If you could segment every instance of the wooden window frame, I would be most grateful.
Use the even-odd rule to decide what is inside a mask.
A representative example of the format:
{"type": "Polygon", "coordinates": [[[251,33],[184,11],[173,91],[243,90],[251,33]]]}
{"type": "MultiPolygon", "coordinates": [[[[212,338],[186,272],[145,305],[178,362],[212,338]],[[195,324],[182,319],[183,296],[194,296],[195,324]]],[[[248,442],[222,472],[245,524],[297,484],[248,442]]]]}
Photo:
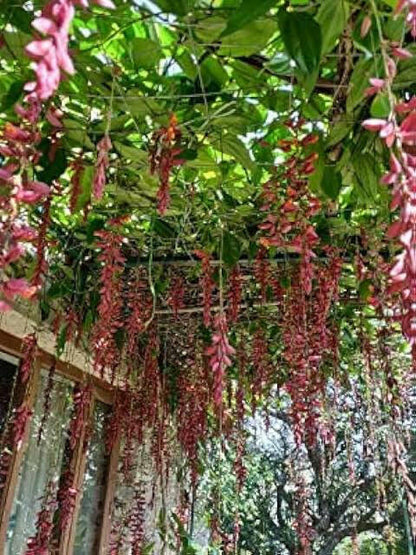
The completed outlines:
{"type": "MultiPolygon", "coordinates": [[[[114,401],[114,393],[110,385],[103,380],[67,362],[56,360],[56,373],[70,380],[73,384],[84,383],[87,377],[92,386],[92,400],[89,417],[74,453],[71,465],[74,471],[75,481],[74,485],[78,491],[75,508],[71,523],[66,532],[59,539],[59,547],[57,551],[60,555],[71,555],[73,551],[76,529],[82,494],[82,489],[87,453],[83,446],[87,427],[93,417],[95,403],[101,402],[111,407],[114,401]]],[[[0,497],[0,546],[5,546],[7,532],[20,469],[28,442],[29,430],[29,425],[19,450],[14,450],[3,490],[0,497]]],[[[118,443],[112,451],[107,469],[103,513],[99,533],[99,554],[105,554],[108,546],[111,528],[111,511],[114,494],[118,460],[119,448],[118,443]]],[[[38,347],[38,355],[35,361],[33,372],[30,383],[23,393],[23,401],[33,408],[39,389],[39,379],[41,370],[50,368],[55,361],[55,357],[38,347]]],[[[22,356],[22,339],[15,336],[3,330],[0,330],[0,351],[12,356],[20,360],[22,356]]]]}

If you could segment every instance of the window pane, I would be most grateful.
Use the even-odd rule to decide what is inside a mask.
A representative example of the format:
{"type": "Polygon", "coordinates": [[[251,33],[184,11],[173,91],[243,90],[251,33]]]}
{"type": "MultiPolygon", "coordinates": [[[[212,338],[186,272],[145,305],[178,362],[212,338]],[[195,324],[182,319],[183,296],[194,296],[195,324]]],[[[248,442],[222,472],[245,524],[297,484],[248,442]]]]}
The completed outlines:
{"type": "Polygon", "coordinates": [[[17,358],[10,356],[5,353],[0,352],[0,436],[3,432],[10,405],[14,382],[19,362],[17,358]]]}
{"type": "Polygon", "coordinates": [[[105,427],[110,408],[106,405],[97,401],[94,407],[92,435],[89,442],[84,479],[82,489],[82,496],[76,531],[74,550],[74,555],[92,555],[98,552],[98,546],[103,517],[103,513],[109,461],[105,448],[105,427]]]}
{"type": "Polygon", "coordinates": [[[71,414],[73,383],[59,376],[54,376],[54,383],[51,395],[49,416],[44,424],[42,438],[38,445],[38,434],[43,414],[44,394],[48,379],[47,372],[42,370],[40,384],[30,427],[29,441],[22,461],[7,533],[5,555],[20,555],[25,552],[27,541],[36,531],[36,522],[37,514],[41,507],[42,498],[45,494],[48,484],[51,480],[58,481],[61,472],[64,451],[71,414]]]}

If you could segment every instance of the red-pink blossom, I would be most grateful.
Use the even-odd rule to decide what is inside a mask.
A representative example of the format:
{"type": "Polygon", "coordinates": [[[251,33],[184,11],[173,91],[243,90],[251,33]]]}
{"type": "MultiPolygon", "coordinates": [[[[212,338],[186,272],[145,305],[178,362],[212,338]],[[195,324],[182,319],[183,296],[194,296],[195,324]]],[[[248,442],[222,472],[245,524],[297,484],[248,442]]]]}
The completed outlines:
{"type": "Polygon", "coordinates": [[[214,377],[213,392],[214,402],[217,408],[221,407],[224,388],[225,386],[225,373],[228,367],[232,365],[231,357],[235,354],[235,350],[230,344],[228,338],[228,328],[225,314],[220,314],[215,317],[213,334],[212,339],[212,345],[206,350],[206,354],[210,357],[209,362],[214,377]]]}

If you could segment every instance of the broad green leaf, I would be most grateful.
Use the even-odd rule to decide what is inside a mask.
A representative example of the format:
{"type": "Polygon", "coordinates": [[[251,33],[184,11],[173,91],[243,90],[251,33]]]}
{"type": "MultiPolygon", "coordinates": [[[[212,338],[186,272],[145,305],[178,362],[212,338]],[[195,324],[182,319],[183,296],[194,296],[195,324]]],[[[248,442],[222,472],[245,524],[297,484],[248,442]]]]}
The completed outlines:
{"type": "Polygon", "coordinates": [[[223,260],[227,265],[232,266],[237,263],[240,257],[241,251],[241,246],[240,242],[236,236],[229,232],[225,232],[223,239],[223,260]]]}
{"type": "Polygon", "coordinates": [[[289,55],[296,63],[300,71],[305,75],[312,74],[318,70],[321,57],[322,47],[322,34],[320,26],[311,15],[305,12],[289,12],[282,8],[278,14],[278,21],[281,34],[285,47],[289,55]]]}
{"type": "Polygon", "coordinates": [[[95,172],[94,166],[86,166],[82,174],[80,184],[81,182],[81,191],[77,203],[76,207],[76,211],[82,210],[90,200],[91,198],[92,183],[94,175],[94,170],[95,172]]]}
{"type": "Polygon", "coordinates": [[[325,166],[322,178],[321,185],[322,190],[327,196],[333,200],[337,199],[341,190],[342,184],[342,177],[340,173],[336,170],[334,166],[325,166]]]}
{"type": "Polygon", "coordinates": [[[246,169],[250,171],[252,170],[254,165],[251,159],[248,151],[246,147],[241,140],[237,137],[233,135],[228,134],[223,137],[221,141],[216,143],[215,147],[220,151],[230,156],[242,165],[246,169]]]}
{"type": "Polygon", "coordinates": [[[125,145],[121,143],[116,141],[114,143],[114,147],[123,157],[132,161],[140,163],[141,165],[145,165],[148,160],[148,154],[144,151],[138,148],[129,145],[125,145]]]}
{"type": "Polygon", "coordinates": [[[345,120],[341,120],[336,122],[334,126],[330,129],[330,133],[326,143],[326,147],[329,148],[337,144],[343,140],[350,132],[352,127],[351,122],[345,120]]]}
{"type": "Polygon", "coordinates": [[[240,6],[232,12],[232,14],[228,21],[227,25],[222,34],[223,37],[229,35],[251,23],[261,16],[268,12],[270,8],[276,6],[276,0],[242,0],[240,6]]]}
{"type": "Polygon", "coordinates": [[[372,102],[370,110],[372,117],[377,118],[385,118],[390,114],[391,110],[390,102],[387,93],[378,93],[374,98],[372,102]]]}
{"type": "Polygon", "coordinates": [[[154,4],[155,4],[163,10],[167,12],[173,13],[180,16],[184,16],[192,10],[195,5],[196,0],[153,0],[154,4]]]}
{"type": "Polygon", "coordinates": [[[163,56],[163,53],[158,43],[154,42],[153,40],[142,38],[135,38],[129,43],[131,50],[131,55],[135,65],[138,68],[142,67],[147,69],[154,68],[156,69],[157,64],[163,56]]]}
{"type": "Polygon", "coordinates": [[[336,42],[343,31],[349,16],[349,4],[344,0],[323,0],[316,16],[316,20],[320,24],[322,33],[322,54],[326,54],[334,48],[336,42]]]}
{"type": "Polygon", "coordinates": [[[365,97],[364,94],[365,90],[369,87],[369,79],[376,76],[376,63],[374,59],[363,59],[358,62],[353,71],[351,76],[348,96],[347,101],[347,111],[352,112],[355,107],[363,101],[365,97]]]}
{"type": "Polygon", "coordinates": [[[215,82],[217,85],[222,86],[227,82],[229,78],[227,73],[223,66],[217,59],[211,56],[204,60],[204,61],[201,65],[201,71],[203,80],[207,85],[211,81],[215,82]]]}
{"type": "Polygon", "coordinates": [[[222,41],[222,45],[219,51],[220,55],[235,57],[244,56],[249,56],[256,52],[261,51],[267,44],[277,29],[276,23],[269,19],[262,19],[256,21],[237,31],[229,35],[222,41]]]}
{"type": "Polygon", "coordinates": [[[195,34],[197,38],[201,41],[206,43],[210,43],[218,39],[227,26],[227,20],[222,17],[218,16],[213,16],[208,18],[201,20],[195,30],[195,34]]]}

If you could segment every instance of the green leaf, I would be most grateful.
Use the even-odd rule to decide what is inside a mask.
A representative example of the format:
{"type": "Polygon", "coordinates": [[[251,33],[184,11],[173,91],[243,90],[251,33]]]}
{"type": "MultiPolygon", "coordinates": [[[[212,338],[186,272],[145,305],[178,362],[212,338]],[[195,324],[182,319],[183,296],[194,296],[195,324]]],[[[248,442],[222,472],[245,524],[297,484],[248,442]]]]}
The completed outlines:
{"type": "Polygon", "coordinates": [[[349,16],[349,8],[348,3],[344,0],[323,0],[316,16],[316,20],[320,24],[322,33],[322,54],[328,54],[334,47],[336,42],[344,29],[349,16]]]}
{"type": "Polygon", "coordinates": [[[192,10],[197,0],[154,0],[153,3],[160,7],[163,10],[170,13],[173,13],[180,16],[184,16],[192,10]]]}
{"type": "Polygon", "coordinates": [[[313,74],[319,69],[322,49],[322,34],[320,26],[311,15],[305,12],[289,12],[282,8],[278,14],[278,22],[285,48],[290,57],[295,61],[298,68],[304,75],[313,74]]]}
{"type": "Polygon", "coordinates": [[[391,110],[390,102],[387,93],[380,93],[375,96],[372,102],[370,110],[372,117],[377,118],[385,118],[390,114],[391,110]]]}
{"type": "Polygon", "coordinates": [[[233,10],[232,14],[228,21],[227,25],[221,36],[225,37],[242,28],[248,24],[253,22],[259,17],[265,14],[271,8],[276,5],[276,0],[243,0],[237,9],[233,10]]]}
{"type": "Polygon", "coordinates": [[[275,22],[269,19],[262,19],[256,21],[233,33],[227,36],[222,45],[219,51],[220,55],[233,57],[248,56],[262,50],[266,46],[270,39],[277,30],[277,26],[275,22]]]}
{"type": "Polygon", "coordinates": [[[78,211],[82,210],[91,199],[91,195],[92,183],[94,175],[94,166],[86,166],[83,171],[80,182],[81,186],[81,191],[76,204],[75,210],[78,211]]]}
{"type": "Polygon", "coordinates": [[[226,232],[223,238],[223,260],[227,265],[232,266],[237,263],[240,257],[241,251],[241,247],[240,242],[237,237],[233,234],[226,232]]]}
{"type": "Polygon", "coordinates": [[[340,173],[336,170],[334,166],[326,166],[324,170],[322,179],[321,183],[321,187],[323,191],[330,199],[335,200],[337,199],[341,190],[342,186],[342,177],[340,173]]]}
{"type": "Polygon", "coordinates": [[[135,38],[128,44],[130,45],[132,58],[136,67],[138,68],[142,67],[147,69],[154,68],[163,56],[163,53],[158,43],[155,42],[149,39],[141,38],[135,38]]]}
{"type": "Polygon", "coordinates": [[[354,108],[364,100],[364,93],[369,85],[369,79],[377,75],[376,70],[376,63],[374,59],[363,59],[358,62],[353,71],[350,80],[350,86],[347,101],[347,112],[351,112],[354,108]]]}
{"type": "Polygon", "coordinates": [[[221,152],[223,152],[233,158],[238,162],[245,168],[251,171],[254,165],[251,159],[248,151],[246,147],[241,140],[237,137],[229,134],[222,138],[220,142],[216,144],[216,148],[221,152]]]}

